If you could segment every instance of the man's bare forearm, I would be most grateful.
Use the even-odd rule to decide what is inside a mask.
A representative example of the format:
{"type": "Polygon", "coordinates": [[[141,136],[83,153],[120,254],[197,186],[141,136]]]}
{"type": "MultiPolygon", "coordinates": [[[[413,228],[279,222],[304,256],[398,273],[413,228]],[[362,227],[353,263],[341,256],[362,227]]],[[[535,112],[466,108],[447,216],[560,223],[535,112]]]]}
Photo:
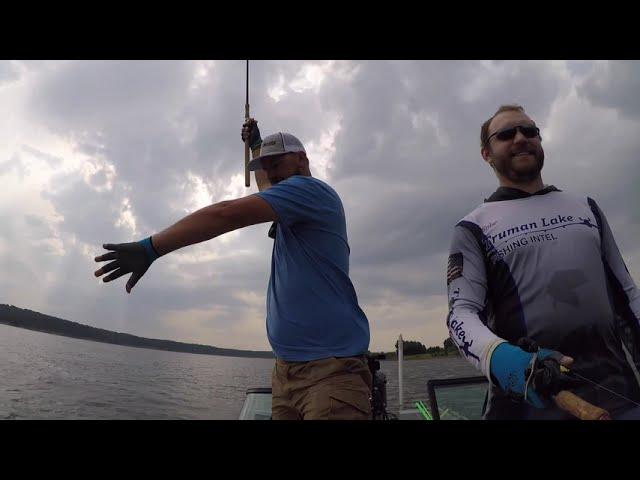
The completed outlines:
{"type": "Polygon", "coordinates": [[[239,199],[220,202],[203,208],[185,217],[166,229],[152,236],[152,243],[159,255],[164,255],[180,248],[190,245],[206,241],[228,232],[251,225],[275,220],[276,216],[271,208],[266,202],[255,195],[239,199]]]}
{"type": "MultiPolygon", "coordinates": [[[[152,243],[157,252],[162,255],[186,246],[206,241],[228,232],[250,225],[275,220],[275,215],[268,204],[265,209],[265,202],[261,200],[257,202],[249,196],[236,200],[220,202],[203,208],[185,217],[161,232],[152,236],[152,243]]],[[[263,191],[271,186],[265,171],[260,169],[255,171],[255,178],[259,191],[263,191]]],[[[252,149],[252,158],[259,156],[260,148],[252,149]]]]}

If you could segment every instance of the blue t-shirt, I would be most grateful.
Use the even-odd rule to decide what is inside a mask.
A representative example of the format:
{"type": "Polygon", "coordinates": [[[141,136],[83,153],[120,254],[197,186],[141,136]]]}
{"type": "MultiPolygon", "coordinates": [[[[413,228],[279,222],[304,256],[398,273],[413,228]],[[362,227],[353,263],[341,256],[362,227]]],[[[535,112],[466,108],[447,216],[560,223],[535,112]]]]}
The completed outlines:
{"type": "Polygon", "coordinates": [[[337,193],[324,182],[309,176],[292,176],[257,194],[270,205],[278,217],[267,297],[267,335],[276,357],[288,361],[309,361],[325,358],[358,355],[367,351],[369,346],[369,327],[367,317],[358,305],[356,293],[349,277],[349,256],[344,209],[337,193]]]}

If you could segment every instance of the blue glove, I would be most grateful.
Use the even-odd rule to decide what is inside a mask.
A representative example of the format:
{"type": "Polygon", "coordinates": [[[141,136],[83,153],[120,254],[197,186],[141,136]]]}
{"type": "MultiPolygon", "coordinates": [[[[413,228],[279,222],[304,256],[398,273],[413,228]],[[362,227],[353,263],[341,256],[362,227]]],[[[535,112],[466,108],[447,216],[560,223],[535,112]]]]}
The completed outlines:
{"type": "Polygon", "coordinates": [[[150,265],[154,261],[160,256],[155,249],[152,244],[151,237],[146,238],[137,242],[144,247],[150,265]]]}
{"type": "MultiPolygon", "coordinates": [[[[535,390],[530,373],[535,370],[534,359],[535,353],[530,353],[517,346],[505,342],[496,347],[492,354],[490,361],[490,371],[491,375],[502,389],[512,398],[524,400],[531,405],[537,408],[545,408],[547,405],[535,390]]],[[[549,358],[559,361],[564,355],[559,352],[547,349],[538,349],[536,362],[549,358]]]]}
{"type": "Polygon", "coordinates": [[[114,260],[95,272],[95,276],[98,277],[108,272],[114,271],[103,279],[104,282],[109,282],[119,277],[128,273],[132,273],[126,284],[126,290],[128,294],[138,281],[146,272],[152,263],[160,256],[153,246],[151,237],[139,241],[120,244],[104,244],[103,248],[112,251],[108,253],[95,258],[95,262],[114,260]]]}

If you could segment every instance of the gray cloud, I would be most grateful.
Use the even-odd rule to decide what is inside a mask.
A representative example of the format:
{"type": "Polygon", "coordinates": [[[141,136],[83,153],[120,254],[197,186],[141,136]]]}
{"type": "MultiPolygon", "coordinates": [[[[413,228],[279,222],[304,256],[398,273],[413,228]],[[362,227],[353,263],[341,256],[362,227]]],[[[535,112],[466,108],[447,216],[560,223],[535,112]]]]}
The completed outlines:
{"type": "Polygon", "coordinates": [[[21,180],[31,172],[21,157],[16,152],[9,159],[4,161],[5,162],[0,162],[0,175],[4,175],[9,173],[14,172],[18,175],[21,180]]]}
{"type": "Polygon", "coordinates": [[[45,217],[29,214],[24,216],[24,221],[28,229],[29,234],[34,238],[46,238],[54,236],[54,232],[48,221],[45,217]]]}
{"type": "Polygon", "coordinates": [[[59,63],[35,84],[29,104],[30,110],[37,115],[53,130],[64,133],[96,130],[126,128],[134,124],[137,130],[144,131],[148,120],[169,115],[185,93],[184,89],[192,69],[189,62],[167,61],[83,61],[59,63]]]}
{"type": "MultiPolygon", "coordinates": [[[[503,103],[520,103],[545,131],[545,180],[569,191],[583,191],[596,199],[606,212],[624,254],[637,256],[638,214],[638,126],[632,99],[633,81],[629,76],[637,64],[614,64],[605,69],[589,64],[563,66],[547,62],[410,61],[338,62],[318,88],[297,92],[289,86],[303,62],[285,61],[252,61],[250,107],[264,135],[278,130],[289,131],[308,144],[338,124],[328,180],[344,201],[351,252],[351,273],[362,307],[377,330],[396,334],[423,321],[429,337],[418,340],[440,345],[446,328],[440,314],[424,312],[425,304],[446,306],[444,274],[452,227],[497,187],[496,179],[479,155],[479,126],[503,103]],[[283,77],[282,95],[276,103],[267,93],[283,77]],[[400,319],[380,309],[383,301],[402,312],[400,319]],[[611,125],[617,111],[626,112],[613,129],[611,125]]],[[[214,62],[207,77],[196,75],[200,68],[196,62],[59,62],[24,65],[34,85],[24,112],[34,124],[47,127],[56,137],[69,140],[93,173],[84,177],[77,172],[56,174],[39,195],[60,215],[54,225],[41,215],[28,216],[0,238],[17,242],[25,230],[35,238],[59,236],[65,254],[43,256],[29,244],[22,245],[12,267],[55,272],[59,281],[18,277],[12,285],[41,284],[47,295],[24,306],[92,325],[160,338],[186,339],[188,328],[166,318],[176,315],[215,345],[226,327],[231,332],[249,318],[258,318],[256,330],[264,335],[263,315],[272,241],[265,236],[269,225],[257,225],[234,234],[232,241],[215,240],[159,260],[129,297],[121,280],[103,286],[91,276],[96,265],[82,247],[89,244],[99,255],[101,243],[137,240],[126,225],[117,225],[127,201],[140,235],[155,233],[184,216],[195,186],[186,172],[202,178],[213,200],[223,195],[232,175],[241,173],[243,150],[239,135],[244,113],[244,61],[214,62]],[[191,262],[190,255],[218,255],[216,260],[191,262]]],[[[29,141],[28,152],[56,167],[61,156],[29,141]]],[[[26,168],[17,155],[0,165],[0,175],[18,173],[26,168]]],[[[243,348],[243,337],[224,338],[224,345],[243,348]]],[[[386,337],[374,349],[390,348],[386,337]]]]}
{"type": "Polygon", "coordinates": [[[23,145],[22,150],[29,153],[39,159],[46,162],[50,166],[54,168],[61,166],[63,162],[63,159],[57,156],[51,155],[40,151],[34,148],[27,145],[23,145]]]}
{"type": "Polygon", "coordinates": [[[342,129],[336,140],[336,187],[342,194],[348,211],[358,212],[349,219],[353,269],[367,269],[365,289],[370,289],[374,280],[383,288],[396,289],[416,296],[444,294],[443,277],[450,238],[455,224],[495,189],[495,180],[480,157],[478,143],[480,125],[500,104],[516,102],[525,105],[531,115],[548,116],[551,101],[562,92],[562,80],[554,71],[529,64],[508,64],[503,67],[510,73],[483,88],[482,98],[470,103],[465,96],[472,80],[486,75],[489,68],[473,62],[370,62],[362,64],[352,92],[339,92],[333,98],[336,103],[344,103],[342,129]],[[404,272],[424,268],[425,275],[411,287],[391,278],[390,271],[404,272]],[[420,115],[433,120],[414,126],[412,118],[420,115]],[[384,274],[380,278],[368,267],[379,267],[384,274]]]}
{"type": "Polygon", "coordinates": [[[640,114],[640,77],[640,61],[612,61],[602,64],[598,68],[594,68],[578,88],[579,94],[584,96],[596,105],[615,109],[626,115],[637,118],[640,114]]]}
{"type": "Polygon", "coordinates": [[[55,176],[48,190],[40,193],[44,199],[50,201],[56,211],[62,214],[64,218],[58,227],[64,232],[75,235],[80,241],[96,245],[110,241],[106,240],[117,235],[114,227],[120,215],[122,209],[120,204],[125,192],[97,192],[84,181],[68,175],[55,176]]]}
{"type": "Polygon", "coordinates": [[[11,82],[20,79],[20,73],[18,68],[15,62],[7,60],[0,60],[0,86],[4,83],[11,82]]]}

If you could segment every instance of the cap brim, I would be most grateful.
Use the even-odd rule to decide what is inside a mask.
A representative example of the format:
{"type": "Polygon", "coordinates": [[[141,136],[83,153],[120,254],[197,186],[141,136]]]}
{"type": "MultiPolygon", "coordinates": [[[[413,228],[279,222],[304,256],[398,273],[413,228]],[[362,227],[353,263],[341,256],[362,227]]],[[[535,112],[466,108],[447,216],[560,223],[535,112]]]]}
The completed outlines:
{"type": "Polygon", "coordinates": [[[254,171],[263,169],[261,161],[263,158],[275,156],[283,155],[287,152],[273,152],[263,155],[262,155],[251,160],[248,164],[248,170],[250,171],[254,171]]]}

